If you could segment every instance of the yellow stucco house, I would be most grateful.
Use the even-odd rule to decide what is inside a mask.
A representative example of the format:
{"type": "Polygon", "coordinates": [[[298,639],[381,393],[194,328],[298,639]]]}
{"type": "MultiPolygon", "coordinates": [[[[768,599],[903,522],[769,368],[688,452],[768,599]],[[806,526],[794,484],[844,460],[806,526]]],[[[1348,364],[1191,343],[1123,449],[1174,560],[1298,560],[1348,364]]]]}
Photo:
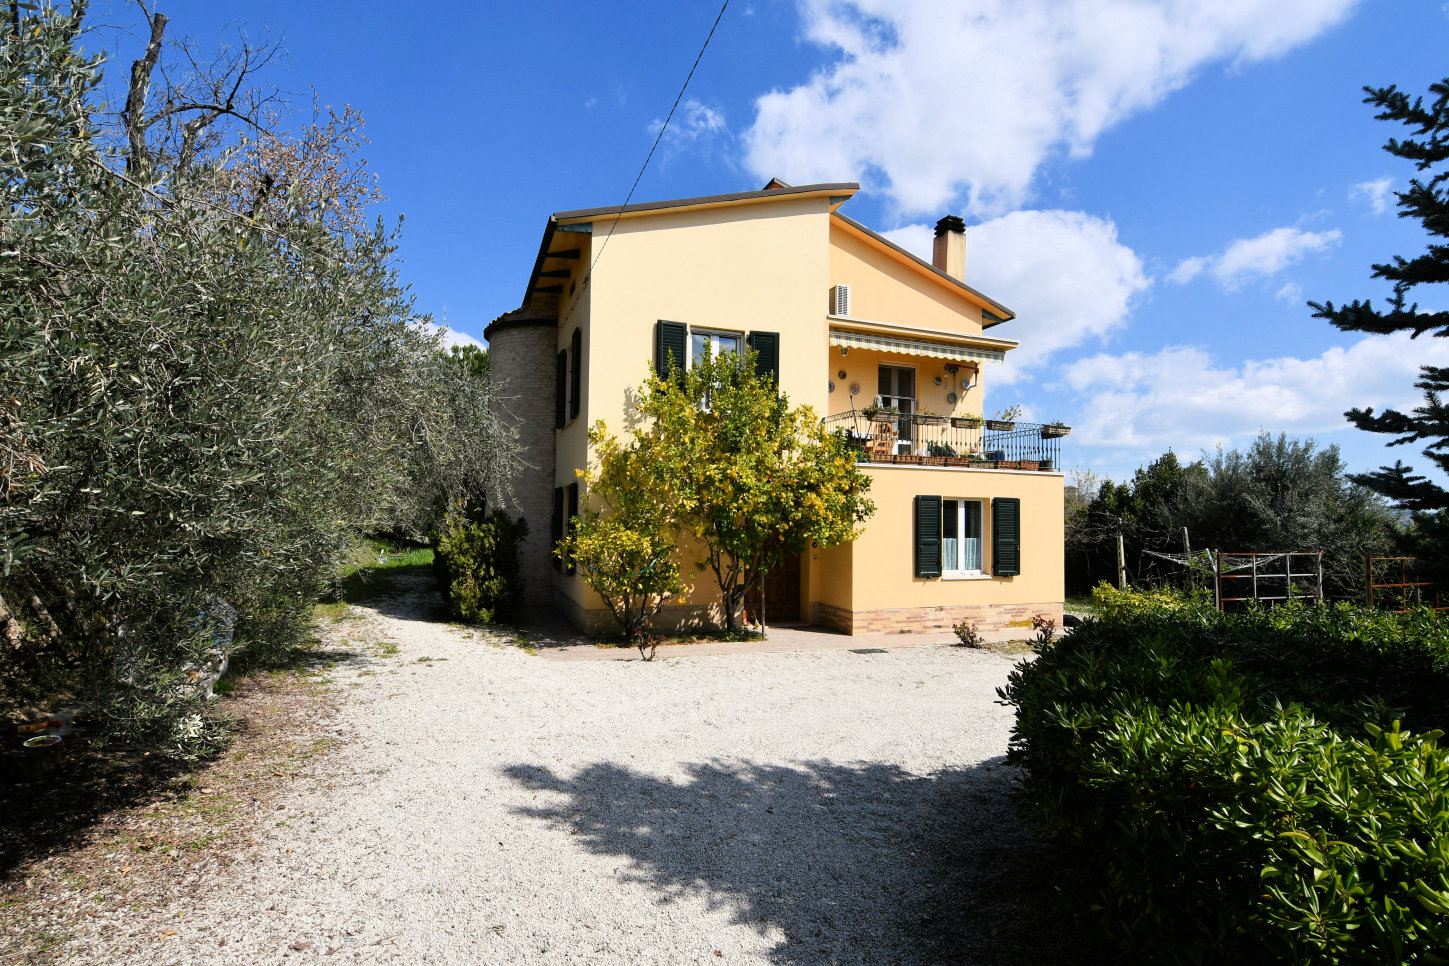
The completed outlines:
{"type": "MultiPolygon", "coordinates": [[[[965,283],[966,235],[960,218],[941,218],[929,264],[838,211],[860,188],[853,183],[794,186],[774,181],[758,191],[554,213],[549,217],[520,308],[496,318],[485,332],[505,414],[518,428],[524,464],[494,502],[530,523],[523,561],[529,604],[557,607],[582,629],[599,632],[613,626],[607,610],[580,578],[559,568],[550,549],[583,499],[575,472],[589,461],[587,428],[599,418],[622,431],[627,401],[658,359],[754,346],[793,405],[807,404],[850,439],[871,482],[876,511],[855,543],[810,553],[770,576],[764,599],[769,623],[806,622],[850,633],[944,629],[966,616],[988,633],[1025,625],[1038,613],[1060,622],[1063,603],[1063,479],[1058,449],[1065,427],[986,421],[983,406],[990,368],[1017,344],[995,334],[1015,313],[965,283]]],[[[664,626],[721,622],[712,584],[701,578],[684,604],[670,605],[660,616],[664,626]]]]}

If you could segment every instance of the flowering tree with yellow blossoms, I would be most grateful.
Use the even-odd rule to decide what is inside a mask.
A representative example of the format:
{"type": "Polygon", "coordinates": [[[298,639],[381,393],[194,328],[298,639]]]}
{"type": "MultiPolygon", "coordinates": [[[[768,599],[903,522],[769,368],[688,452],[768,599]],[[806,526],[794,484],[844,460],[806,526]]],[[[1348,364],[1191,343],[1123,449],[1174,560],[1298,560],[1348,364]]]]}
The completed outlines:
{"type": "Polygon", "coordinates": [[[674,529],[691,537],[703,554],[695,569],[711,572],[718,585],[727,630],[735,633],[741,629],[744,602],[771,569],[814,546],[824,549],[853,540],[875,506],[866,496],[871,480],[858,468],[843,439],[826,431],[810,406],[791,407],[771,375],[758,375],[755,352],[702,358],[685,373],[676,368],[652,378],[639,390],[637,412],[642,424],[631,445],[647,473],[645,479],[654,499],[667,509],[674,529]]]}
{"type": "Polygon", "coordinates": [[[601,596],[628,640],[639,643],[662,605],[684,591],[671,507],[652,490],[650,469],[637,445],[625,446],[599,421],[590,428],[590,440],[597,462],[581,475],[588,497],[556,551],[565,564],[576,567],[587,583],[601,596]]]}

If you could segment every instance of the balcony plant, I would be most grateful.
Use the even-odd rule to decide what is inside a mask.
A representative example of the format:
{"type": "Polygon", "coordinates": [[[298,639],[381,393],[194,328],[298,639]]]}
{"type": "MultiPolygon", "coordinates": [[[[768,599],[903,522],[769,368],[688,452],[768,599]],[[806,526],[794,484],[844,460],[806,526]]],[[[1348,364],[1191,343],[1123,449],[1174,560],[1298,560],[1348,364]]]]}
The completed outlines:
{"type": "Polygon", "coordinates": [[[1069,435],[1071,431],[1071,427],[1061,422],[1051,422],[1042,426],[1041,431],[1042,438],[1060,438],[1069,435]]]}
{"type": "Polygon", "coordinates": [[[962,429],[971,429],[980,428],[983,424],[983,417],[975,415],[962,416],[952,417],[950,421],[953,428],[962,429]]]}
{"type": "Polygon", "coordinates": [[[1013,405],[997,412],[994,418],[986,421],[986,428],[1001,431],[1009,431],[1015,429],[1015,422],[1021,413],[1021,405],[1013,405]]]}

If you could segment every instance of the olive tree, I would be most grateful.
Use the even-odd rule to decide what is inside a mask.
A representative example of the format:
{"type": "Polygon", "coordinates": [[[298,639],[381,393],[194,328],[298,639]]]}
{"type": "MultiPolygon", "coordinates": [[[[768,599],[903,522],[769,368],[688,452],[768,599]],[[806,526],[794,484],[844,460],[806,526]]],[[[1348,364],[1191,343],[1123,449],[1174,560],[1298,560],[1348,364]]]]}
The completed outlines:
{"type": "MultiPolygon", "coordinates": [[[[217,732],[185,679],[218,646],[218,598],[239,611],[235,647],[274,652],[305,636],[311,606],[347,542],[376,524],[423,475],[443,490],[463,485],[507,445],[502,431],[466,435],[487,417],[481,404],[460,420],[438,387],[451,370],[396,275],[394,231],[337,213],[366,202],[324,171],[347,166],[342,154],[313,160],[277,147],[275,168],[244,176],[242,130],[256,137],[261,118],[242,110],[242,95],[218,102],[150,91],[166,20],[156,13],[145,53],[132,65],[121,140],[100,124],[101,61],[80,53],[86,5],[76,2],[69,13],[11,5],[0,9],[0,180],[9,195],[0,210],[0,577],[0,694],[13,701],[103,704],[119,732],[190,748],[217,732]]],[[[245,55],[227,69],[235,87],[264,62],[245,55]]]]}

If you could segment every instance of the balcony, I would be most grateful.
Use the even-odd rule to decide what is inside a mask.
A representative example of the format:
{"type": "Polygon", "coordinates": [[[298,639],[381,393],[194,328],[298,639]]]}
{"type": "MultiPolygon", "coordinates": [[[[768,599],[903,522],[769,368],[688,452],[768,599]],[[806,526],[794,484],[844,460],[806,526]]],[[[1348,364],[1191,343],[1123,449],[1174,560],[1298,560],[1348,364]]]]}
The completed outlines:
{"type": "Polygon", "coordinates": [[[1060,468],[1060,441],[1071,429],[1063,425],[912,414],[853,411],[829,416],[821,421],[825,428],[841,435],[856,453],[859,463],[934,466],[980,469],[1003,469],[1052,472],[1060,468]]]}

